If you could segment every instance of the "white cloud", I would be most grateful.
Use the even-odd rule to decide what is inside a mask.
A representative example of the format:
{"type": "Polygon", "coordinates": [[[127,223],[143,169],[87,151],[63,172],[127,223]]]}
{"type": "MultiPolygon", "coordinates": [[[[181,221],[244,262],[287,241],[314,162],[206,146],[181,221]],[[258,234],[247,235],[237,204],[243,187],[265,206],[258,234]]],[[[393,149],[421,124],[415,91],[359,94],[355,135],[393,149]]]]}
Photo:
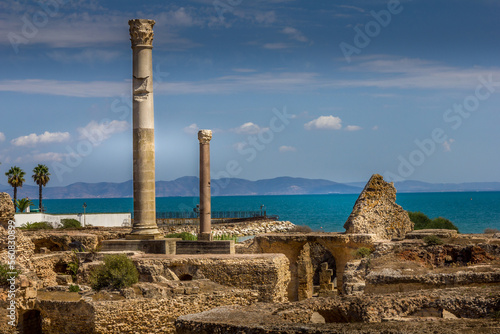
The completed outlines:
{"type": "Polygon", "coordinates": [[[350,131],[358,131],[362,129],[360,126],[354,125],[350,125],[346,126],[345,130],[350,131]]]}
{"type": "Polygon", "coordinates": [[[47,53],[48,57],[56,61],[63,63],[70,63],[74,62],[83,63],[89,63],[97,61],[100,62],[109,62],[115,59],[120,56],[120,52],[116,51],[104,50],[88,49],[78,52],[60,51],[58,50],[47,53]]]}
{"type": "Polygon", "coordinates": [[[199,129],[200,129],[196,123],[194,123],[188,126],[183,129],[186,134],[193,135],[198,133],[199,129]]]}
{"type": "Polygon", "coordinates": [[[255,69],[241,68],[233,68],[232,71],[242,73],[249,73],[256,72],[256,70],[255,69]]]}
{"type": "Polygon", "coordinates": [[[288,146],[284,145],[284,146],[279,147],[279,152],[283,153],[286,152],[296,152],[296,148],[292,146],[288,146]]]}
{"type": "Polygon", "coordinates": [[[281,32],[287,35],[292,39],[302,42],[308,42],[308,39],[299,31],[295,28],[291,27],[285,27],[281,32]]]}
{"type": "MultiPolygon", "coordinates": [[[[308,72],[293,73],[289,72],[281,73],[257,73],[248,75],[230,75],[203,81],[191,81],[163,82],[155,87],[155,94],[177,95],[182,94],[228,94],[236,92],[259,91],[276,91],[280,92],[287,91],[303,91],[304,86],[311,87],[317,84],[317,74],[308,72]]],[[[131,85],[130,79],[121,82],[105,81],[84,82],[31,79],[24,80],[8,80],[0,81],[0,91],[34,94],[41,94],[61,96],[86,97],[114,97],[129,94],[131,85]]]]}
{"type": "Polygon", "coordinates": [[[267,43],[263,45],[263,48],[272,50],[285,49],[290,47],[291,46],[285,43],[267,43]]]}
{"type": "Polygon", "coordinates": [[[4,133],[0,132],[0,142],[6,141],[5,140],[6,138],[4,133]]]}
{"type": "Polygon", "coordinates": [[[0,91],[6,91],[33,94],[40,94],[64,96],[83,97],[108,97],[117,96],[129,93],[131,84],[130,81],[116,82],[106,82],[102,81],[92,82],[64,81],[33,79],[27,79],[23,80],[10,80],[0,81],[0,91]]]}
{"type": "Polygon", "coordinates": [[[451,146],[455,141],[454,139],[450,138],[451,139],[447,140],[442,144],[445,152],[450,152],[451,150],[451,146]]]}
{"type": "MultiPolygon", "coordinates": [[[[475,89],[479,83],[478,78],[483,76],[487,81],[491,77],[494,83],[500,79],[500,68],[483,68],[479,67],[465,68],[445,67],[441,65],[420,60],[403,60],[390,57],[383,59],[375,58],[370,58],[366,62],[350,67],[343,67],[346,74],[350,72],[355,73],[356,79],[330,79],[318,73],[312,72],[286,72],[246,73],[242,71],[233,75],[221,76],[199,81],[165,81],[155,87],[155,94],[173,95],[188,94],[230,94],[238,92],[258,91],[263,92],[303,92],[305,87],[309,90],[316,90],[338,88],[353,88],[374,87],[391,90],[398,89],[475,89]]],[[[64,81],[33,79],[23,80],[0,80],[0,91],[33,94],[82,97],[113,97],[130,93],[131,80],[117,81],[95,81],[91,82],[75,81],[64,81]]]]}
{"type": "Polygon", "coordinates": [[[319,129],[324,130],[322,129],[329,130],[338,130],[342,128],[342,121],[339,117],[335,117],[335,116],[330,115],[328,116],[321,116],[309,122],[304,124],[304,128],[307,130],[319,129]]]}
{"type": "Polygon", "coordinates": [[[365,11],[364,9],[359,7],[347,5],[339,5],[338,7],[347,9],[351,9],[357,11],[361,13],[364,13],[365,11]]]}
{"type": "Polygon", "coordinates": [[[99,123],[95,121],[92,121],[84,127],[77,128],[79,135],[79,139],[86,139],[90,141],[94,146],[98,146],[105,140],[109,138],[114,134],[126,131],[129,127],[129,123],[126,121],[122,121],[114,120],[110,122],[103,122],[99,123]]]}
{"type": "Polygon", "coordinates": [[[257,23],[261,24],[265,24],[265,25],[274,23],[276,20],[276,16],[274,11],[269,11],[265,12],[259,12],[255,14],[255,19],[257,23]]]}
{"type": "Polygon", "coordinates": [[[248,123],[245,123],[239,127],[231,130],[239,134],[249,134],[247,135],[257,134],[263,131],[267,130],[267,128],[262,128],[256,124],[255,124],[251,122],[246,122],[248,123]]]}
{"type": "Polygon", "coordinates": [[[165,25],[179,27],[185,27],[198,26],[203,25],[203,21],[195,18],[193,14],[188,12],[184,6],[175,10],[171,10],[166,12],[158,13],[155,16],[155,20],[157,25],[165,25]]]}
{"type": "Polygon", "coordinates": [[[32,161],[49,162],[54,161],[61,162],[68,154],[52,152],[48,152],[46,153],[42,153],[34,154],[32,157],[32,161]]]}
{"type": "Polygon", "coordinates": [[[38,144],[55,143],[59,143],[70,140],[70,134],[67,132],[59,132],[51,133],[47,131],[42,134],[38,135],[34,133],[30,134],[31,135],[23,136],[19,137],[12,140],[11,143],[16,146],[33,146],[38,144]]]}
{"type": "Polygon", "coordinates": [[[376,125],[372,127],[372,131],[373,130],[375,131],[379,129],[378,125],[376,125]]]}

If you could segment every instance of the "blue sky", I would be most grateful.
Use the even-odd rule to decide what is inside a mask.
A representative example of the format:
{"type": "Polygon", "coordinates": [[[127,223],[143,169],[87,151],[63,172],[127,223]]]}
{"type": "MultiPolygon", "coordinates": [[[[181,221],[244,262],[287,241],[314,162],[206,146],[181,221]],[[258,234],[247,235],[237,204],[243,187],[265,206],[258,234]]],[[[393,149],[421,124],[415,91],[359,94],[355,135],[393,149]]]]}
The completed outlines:
{"type": "Polygon", "coordinates": [[[155,104],[156,180],[169,180],[198,174],[198,129],[212,129],[212,178],[228,176],[254,180],[282,176],[321,178],[342,182],[366,181],[372,173],[380,173],[392,180],[410,179],[431,182],[499,181],[500,106],[500,2],[491,0],[457,1],[396,1],[360,0],[356,1],[242,0],[112,1],[49,0],[39,3],[32,1],[4,1],[0,3],[0,113],[0,170],[2,174],[12,165],[20,166],[29,173],[38,162],[48,165],[52,174],[51,186],[80,182],[122,182],[132,178],[131,81],[132,59],[127,20],[134,18],[156,19],[153,53],[155,104]]]}

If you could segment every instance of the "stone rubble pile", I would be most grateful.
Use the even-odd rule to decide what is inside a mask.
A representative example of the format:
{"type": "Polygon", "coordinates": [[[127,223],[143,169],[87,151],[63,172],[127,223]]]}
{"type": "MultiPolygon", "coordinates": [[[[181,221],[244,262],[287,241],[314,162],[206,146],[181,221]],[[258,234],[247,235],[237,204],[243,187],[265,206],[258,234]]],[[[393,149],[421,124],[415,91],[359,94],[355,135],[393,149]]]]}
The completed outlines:
{"type": "MultiPolygon", "coordinates": [[[[294,224],[288,221],[255,221],[248,223],[237,223],[212,225],[212,233],[214,236],[227,235],[239,237],[242,236],[251,236],[264,233],[278,233],[287,232],[295,228],[294,224]]],[[[163,229],[165,233],[177,233],[186,232],[194,234],[198,233],[198,225],[188,225],[186,226],[174,226],[164,227],[163,229]]]]}

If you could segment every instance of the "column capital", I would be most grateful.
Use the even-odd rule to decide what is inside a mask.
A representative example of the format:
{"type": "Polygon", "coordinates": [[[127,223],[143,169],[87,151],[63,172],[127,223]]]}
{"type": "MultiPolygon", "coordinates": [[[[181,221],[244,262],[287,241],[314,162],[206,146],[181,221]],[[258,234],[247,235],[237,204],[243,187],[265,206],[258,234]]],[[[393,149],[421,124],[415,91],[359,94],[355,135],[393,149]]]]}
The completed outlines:
{"type": "Polygon", "coordinates": [[[202,144],[208,144],[212,138],[212,131],[210,130],[200,130],[198,133],[198,139],[201,145],[202,144]]]}
{"type": "Polygon", "coordinates": [[[148,47],[152,48],[153,36],[154,36],[153,29],[155,22],[154,20],[146,19],[133,19],[128,22],[130,27],[129,31],[131,36],[132,48],[139,46],[148,47]]]}

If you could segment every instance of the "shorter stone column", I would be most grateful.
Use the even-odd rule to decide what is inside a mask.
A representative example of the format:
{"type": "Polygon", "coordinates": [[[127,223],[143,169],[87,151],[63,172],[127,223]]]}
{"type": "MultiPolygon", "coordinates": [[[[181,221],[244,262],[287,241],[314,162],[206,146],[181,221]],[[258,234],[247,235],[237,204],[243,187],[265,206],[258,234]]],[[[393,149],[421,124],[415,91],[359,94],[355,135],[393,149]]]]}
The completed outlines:
{"type": "Polygon", "coordinates": [[[198,133],[198,138],[200,145],[200,164],[199,162],[200,184],[199,188],[200,196],[200,231],[198,235],[198,240],[212,240],[211,229],[211,198],[210,175],[210,141],[212,138],[212,130],[200,130],[198,133]]]}

